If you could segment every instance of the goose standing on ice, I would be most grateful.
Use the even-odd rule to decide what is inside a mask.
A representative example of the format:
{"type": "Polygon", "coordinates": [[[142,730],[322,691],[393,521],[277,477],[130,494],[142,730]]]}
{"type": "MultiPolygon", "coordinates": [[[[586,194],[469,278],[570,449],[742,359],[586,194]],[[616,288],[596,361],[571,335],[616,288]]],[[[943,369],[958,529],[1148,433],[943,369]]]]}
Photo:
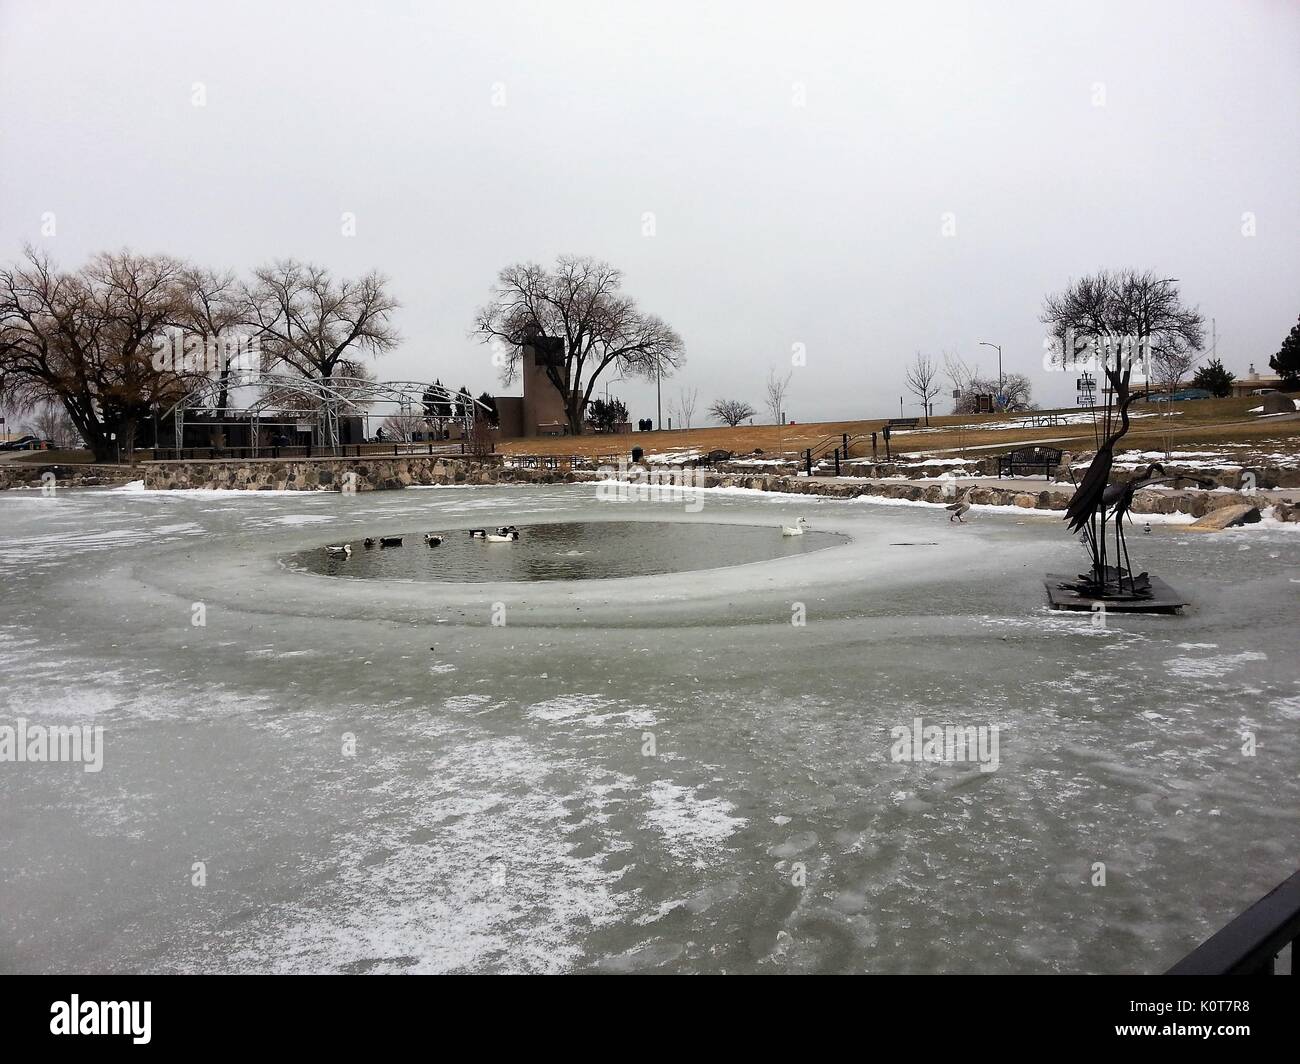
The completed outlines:
{"type": "Polygon", "coordinates": [[[950,522],[964,523],[963,515],[971,509],[969,498],[971,489],[967,488],[961,492],[953,503],[947,505],[946,510],[953,511],[950,517],[950,522]]]}
{"type": "Polygon", "coordinates": [[[339,545],[330,545],[325,548],[328,555],[335,556],[341,556],[345,557],[350,555],[351,551],[350,544],[346,544],[339,545]]]}
{"type": "Polygon", "coordinates": [[[793,527],[789,526],[782,526],[781,531],[784,537],[803,535],[806,527],[808,523],[804,517],[799,517],[793,527]]]}
{"type": "Polygon", "coordinates": [[[425,533],[423,537],[427,545],[432,548],[439,546],[443,541],[444,537],[440,535],[425,533]]]}

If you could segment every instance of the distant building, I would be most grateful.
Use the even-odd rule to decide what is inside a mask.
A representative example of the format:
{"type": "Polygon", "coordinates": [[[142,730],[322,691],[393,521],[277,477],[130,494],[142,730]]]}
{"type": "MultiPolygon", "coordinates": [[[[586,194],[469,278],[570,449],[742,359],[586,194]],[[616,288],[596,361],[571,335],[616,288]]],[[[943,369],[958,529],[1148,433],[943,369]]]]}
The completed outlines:
{"type": "Polygon", "coordinates": [[[1251,362],[1247,376],[1235,379],[1231,387],[1233,397],[1247,396],[1259,389],[1267,388],[1281,390],[1283,380],[1280,376],[1272,374],[1262,375],[1256,371],[1255,364],[1251,362]]]}
{"type": "Polygon", "coordinates": [[[547,375],[547,365],[563,370],[565,361],[564,338],[536,336],[523,345],[521,357],[522,396],[494,396],[501,438],[562,435],[568,432],[568,419],[562,395],[547,375]]]}

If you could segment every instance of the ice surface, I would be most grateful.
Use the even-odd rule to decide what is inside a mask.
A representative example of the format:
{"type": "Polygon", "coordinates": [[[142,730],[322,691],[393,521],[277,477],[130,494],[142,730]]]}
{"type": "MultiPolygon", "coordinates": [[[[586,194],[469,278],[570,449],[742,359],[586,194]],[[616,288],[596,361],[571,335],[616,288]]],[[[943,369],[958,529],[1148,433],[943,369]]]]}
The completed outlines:
{"type": "Polygon", "coordinates": [[[596,503],[592,485],[310,495],[61,491],[56,498],[0,492],[0,719],[103,725],[104,770],[91,775],[70,764],[0,764],[0,969],[7,971],[1158,971],[1292,871],[1300,829],[1300,688],[1295,677],[1297,536],[1268,522],[1207,537],[1165,523],[1129,541],[1137,563],[1189,593],[1195,607],[1180,618],[1052,615],[1043,604],[1042,573],[1083,566],[1083,549],[1042,514],[974,511],[957,527],[941,507],[719,491],[676,502],[596,503]],[[774,528],[799,516],[850,541],[832,549],[721,569],[614,579],[439,584],[341,580],[289,570],[279,560],[299,549],[398,530],[469,525],[499,514],[501,523],[589,520],[690,521],[774,528]],[[1000,769],[891,761],[891,730],[914,720],[1000,728],[1000,769]],[[1088,882],[1096,861],[1108,865],[1106,888],[1088,882]]]}

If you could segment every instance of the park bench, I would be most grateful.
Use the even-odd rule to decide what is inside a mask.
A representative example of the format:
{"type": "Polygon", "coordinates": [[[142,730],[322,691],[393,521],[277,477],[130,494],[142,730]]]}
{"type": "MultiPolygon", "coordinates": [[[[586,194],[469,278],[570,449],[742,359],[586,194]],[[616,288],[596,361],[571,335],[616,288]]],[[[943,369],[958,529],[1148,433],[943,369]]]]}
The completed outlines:
{"type": "Polygon", "coordinates": [[[1061,463],[1062,451],[1054,448],[1037,446],[1028,446],[1019,448],[998,457],[998,477],[1009,476],[1013,477],[1041,474],[1050,480],[1053,470],[1061,463]]]}
{"type": "Polygon", "coordinates": [[[919,423],[920,418],[892,418],[888,420],[887,425],[890,430],[898,429],[902,428],[907,429],[915,429],[919,423]]]}

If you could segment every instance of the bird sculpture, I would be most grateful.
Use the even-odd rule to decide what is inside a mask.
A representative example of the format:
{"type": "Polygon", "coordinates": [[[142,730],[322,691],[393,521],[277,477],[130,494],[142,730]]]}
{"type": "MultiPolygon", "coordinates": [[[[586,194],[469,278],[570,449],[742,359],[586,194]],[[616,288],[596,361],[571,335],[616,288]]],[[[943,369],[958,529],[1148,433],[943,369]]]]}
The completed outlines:
{"type": "Polygon", "coordinates": [[[1077,533],[1090,523],[1099,510],[1113,464],[1113,452],[1116,442],[1126,434],[1129,428],[1128,407],[1135,395],[1126,395],[1119,404],[1120,428],[1108,436],[1102,443],[1067,506],[1065,518],[1072,533],[1077,533]]]}
{"type": "MultiPolygon", "coordinates": [[[[1101,496],[1100,511],[1103,522],[1109,517],[1115,524],[1116,558],[1117,566],[1121,558],[1128,571],[1130,590],[1135,592],[1148,575],[1144,573],[1133,576],[1123,528],[1124,519],[1130,519],[1135,494],[1138,490],[1158,484],[1188,480],[1204,487],[1212,486],[1210,481],[1184,474],[1168,474],[1160,463],[1151,463],[1142,474],[1126,482],[1107,484],[1101,496]]],[[[1149,522],[1145,524],[1144,532],[1150,534],[1151,528],[1149,522]]],[[[1123,577],[1121,569],[1119,580],[1122,588],[1123,577]]]]}

